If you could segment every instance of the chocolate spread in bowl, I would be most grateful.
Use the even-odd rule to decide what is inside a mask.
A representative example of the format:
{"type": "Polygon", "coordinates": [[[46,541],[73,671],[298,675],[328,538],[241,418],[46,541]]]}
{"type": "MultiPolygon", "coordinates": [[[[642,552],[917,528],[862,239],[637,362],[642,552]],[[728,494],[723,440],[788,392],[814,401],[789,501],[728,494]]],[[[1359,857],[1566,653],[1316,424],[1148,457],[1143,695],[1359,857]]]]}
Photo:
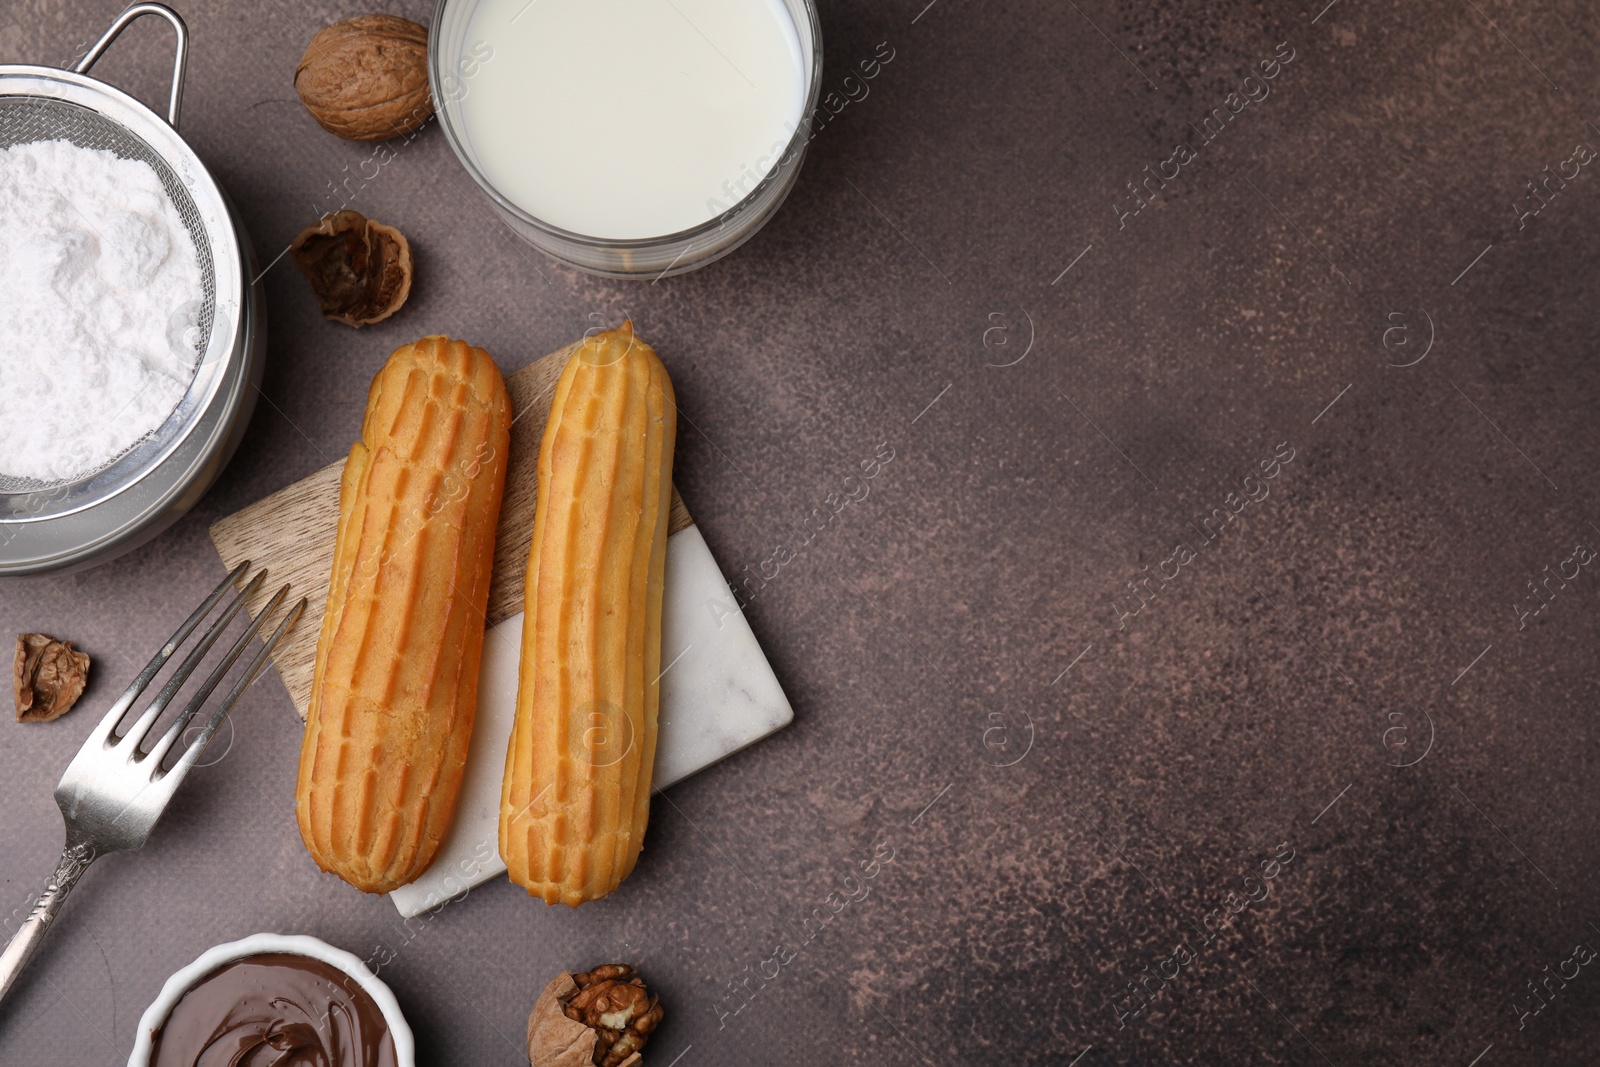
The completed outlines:
{"type": "Polygon", "coordinates": [[[233,960],[199,980],[177,1001],[153,1039],[151,1067],[398,1067],[392,1037],[379,1007],[349,974],[311,957],[285,953],[259,953],[233,960]]]}

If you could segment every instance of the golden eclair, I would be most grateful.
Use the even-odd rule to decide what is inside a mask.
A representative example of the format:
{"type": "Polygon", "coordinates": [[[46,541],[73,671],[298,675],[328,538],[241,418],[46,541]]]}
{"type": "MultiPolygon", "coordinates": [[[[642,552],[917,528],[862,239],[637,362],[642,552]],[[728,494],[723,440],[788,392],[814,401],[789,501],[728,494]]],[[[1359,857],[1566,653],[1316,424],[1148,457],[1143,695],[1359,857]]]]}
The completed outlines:
{"type": "Polygon", "coordinates": [[[663,576],[676,422],[674,391],[662,362],[625,324],[586,340],[568,362],[556,387],[539,458],[535,526],[527,573],[517,709],[503,783],[499,846],[511,879],[545,901],[573,906],[608,895],[631,872],[641,849],[648,816],[657,733],[663,576]]]}
{"type": "Polygon", "coordinates": [[[319,866],[366,892],[384,893],[411,882],[428,867],[453,818],[473,726],[497,521],[503,494],[512,412],[502,375],[487,351],[434,335],[396,350],[372,382],[360,441],[353,445],[344,469],[333,571],[319,643],[296,790],[296,815],[304,843],[319,866]]]}

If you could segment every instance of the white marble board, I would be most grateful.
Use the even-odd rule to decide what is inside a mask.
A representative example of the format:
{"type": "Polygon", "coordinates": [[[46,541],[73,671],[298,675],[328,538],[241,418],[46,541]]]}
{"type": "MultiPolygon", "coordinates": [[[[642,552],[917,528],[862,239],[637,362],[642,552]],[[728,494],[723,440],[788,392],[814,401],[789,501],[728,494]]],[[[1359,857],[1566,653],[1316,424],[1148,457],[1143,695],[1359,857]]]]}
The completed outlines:
{"type": "MultiPolygon", "coordinates": [[[[658,744],[653,786],[658,792],[790,724],[792,709],[697,527],[691,525],[669,536],[665,565],[658,744]]],[[[514,715],[523,614],[519,613],[489,628],[485,641],[476,721],[455,822],[430,868],[416,881],[389,894],[402,915],[410,917],[439,906],[506,871],[497,850],[502,774],[514,715]]]]}

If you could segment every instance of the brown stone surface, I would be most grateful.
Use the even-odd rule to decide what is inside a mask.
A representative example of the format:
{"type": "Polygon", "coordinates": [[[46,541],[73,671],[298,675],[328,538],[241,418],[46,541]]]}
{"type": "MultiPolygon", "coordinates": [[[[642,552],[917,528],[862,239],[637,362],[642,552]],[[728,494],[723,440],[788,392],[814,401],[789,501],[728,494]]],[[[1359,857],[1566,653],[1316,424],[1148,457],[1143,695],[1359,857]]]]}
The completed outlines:
{"type": "MultiPolygon", "coordinates": [[[[1600,826],[1595,790],[1600,571],[1585,566],[1518,629],[1528,583],[1600,537],[1595,496],[1600,175],[1585,167],[1519,230],[1513,204],[1596,132],[1595,13],[1581,2],[1285,5],[824,1],[828,90],[885,40],[896,57],[816,139],[791,200],[762,234],[721,264],[655,285],[597,280],[555,266],[502,230],[432,125],[361,189],[349,206],[405,229],[417,255],[416,290],[399,315],[360,333],[326,321],[286,261],[269,269],[270,364],[241,453],[192,515],[136,554],[90,573],[0,583],[0,629],[69,637],[96,659],[84,711],[47,726],[8,726],[0,754],[0,914],[22,908],[50,871],[61,837],[50,789],[100,712],[222,573],[206,526],[346,452],[372,376],[392,347],[431,331],[468,338],[513,368],[627,312],[671,367],[684,415],[676,481],[728,575],[756,570],[882,441],[895,451],[870,488],[753,598],[750,618],[796,707],[793,728],[658,798],[641,866],[615,897],[571,913],[494,883],[419,921],[315,871],[290,811],[300,726],[276,677],[257,683],[142,853],[107,858],[86,875],[23,984],[0,1010],[0,1063],[123,1063],[140,1013],[168,974],[212,944],[264,929],[315,934],[381,964],[417,1030],[424,1064],[518,1064],[528,1008],[550,974],[621,958],[639,966],[668,1005],[651,1064],[930,1063],[1102,1064],[1460,1064],[1594,1064],[1600,973],[1583,966],[1535,1016],[1528,984],[1600,937],[1592,893],[1600,826]],[[1129,189],[1285,40],[1295,59],[1215,138],[1138,215],[1129,189]],[[1211,543],[1196,528],[1231,494],[1263,490],[1211,543]],[[1282,441],[1294,454],[1270,482],[1243,481],[1282,441]]],[[[331,202],[325,194],[373,151],[320,131],[294,96],[292,70],[317,26],[364,9],[348,0],[196,1],[184,131],[236,200],[264,266],[331,202]]],[[[0,15],[0,61],[66,62],[114,16],[116,2],[10,0],[0,15]]],[[[168,31],[138,24],[99,71],[150,100],[163,98],[168,31]]],[[[387,10],[426,22],[432,3],[401,0],[387,10]]]]}

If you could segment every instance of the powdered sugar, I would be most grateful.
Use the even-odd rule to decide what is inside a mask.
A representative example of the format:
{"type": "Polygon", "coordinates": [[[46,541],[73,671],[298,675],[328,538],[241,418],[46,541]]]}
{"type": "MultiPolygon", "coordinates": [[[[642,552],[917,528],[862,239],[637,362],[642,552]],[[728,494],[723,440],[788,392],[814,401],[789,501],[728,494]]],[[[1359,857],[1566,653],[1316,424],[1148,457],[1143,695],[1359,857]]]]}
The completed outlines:
{"type": "Polygon", "coordinates": [[[193,240],[150,164],[57,140],[0,149],[0,475],[51,482],[72,478],[103,466],[162,425],[186,392],[198,360],[192,325],[204,293],[204,281],[193,240]]]}

